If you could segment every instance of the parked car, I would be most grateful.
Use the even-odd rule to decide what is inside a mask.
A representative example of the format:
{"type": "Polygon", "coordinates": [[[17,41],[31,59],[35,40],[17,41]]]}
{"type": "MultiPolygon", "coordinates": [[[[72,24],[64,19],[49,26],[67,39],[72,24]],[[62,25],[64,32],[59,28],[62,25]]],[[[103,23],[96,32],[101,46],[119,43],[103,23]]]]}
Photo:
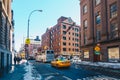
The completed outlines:
{"type": "Polygon", "coordinates": [[[28,60],[34,60],[36,59],[32,56],[30,56],[29,55],[28,60]]]}
{"type": "Polygon", "coordinates": [[[66,67],[70,67],[71,63],[70,60],[67,59],[63,57],[59,58],[58,58],[52,61],[51,62],[51,66],[58,67],[59,68],[66,67]]]}
{"type": "Polygon", "coordinates": [[[81,62],[81,59],[78,57],[73,57],[71,60],[72,63],[77,63],[81,62]]]}

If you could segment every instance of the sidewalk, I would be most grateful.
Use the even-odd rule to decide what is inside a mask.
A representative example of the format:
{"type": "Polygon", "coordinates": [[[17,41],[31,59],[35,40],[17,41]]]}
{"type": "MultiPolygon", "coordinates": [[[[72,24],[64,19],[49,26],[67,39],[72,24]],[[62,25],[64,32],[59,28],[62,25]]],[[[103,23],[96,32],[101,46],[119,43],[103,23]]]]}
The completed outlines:
{"type": "Polygon", "coordinates": [[[82,61],[76,64],[80,65],[79,66],[85,69],[94,71],[102,73],[106,75],[115,77],[120,78],[120,63],[115,63],[101,62],[92,62],[86,61],[82,61]]]}
{"type": "Polygon", "coordinates": [[[29,63],[27,66],[26,61],[27,60],[23,60],[19,63],[21,64],[14,65],[13,64],[12,69],[1,78],[0,79],[1,80],[41,80],[41,76],[37,73],[38,72],[34,70],[32,64],[29,63]]]}
{"type": "Polygon", "coordinates": [[[115,69],[119,69],[120,71],[120,63],[115,63],[103,62],[92,62],[86,61],[82,61],[76,64],[86,65],[99,67],[108,68],[115,69]]]}

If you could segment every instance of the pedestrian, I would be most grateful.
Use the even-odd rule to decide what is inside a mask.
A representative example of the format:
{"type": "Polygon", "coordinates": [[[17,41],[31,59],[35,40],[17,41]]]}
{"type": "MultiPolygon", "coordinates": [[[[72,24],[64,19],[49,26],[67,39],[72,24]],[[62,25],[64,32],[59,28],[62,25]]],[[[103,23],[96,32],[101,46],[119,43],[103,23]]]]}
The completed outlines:
{"type": "Polygon", "coordinates": [[[17,57],[15,55],[14,59],[14,63],[16,66],[17,57]]]}
{"type": "Polygon", "coordinates": [[[17,63],[19,64],[21,60],[21,58],[19,57],[17,57],[17,63]]]}

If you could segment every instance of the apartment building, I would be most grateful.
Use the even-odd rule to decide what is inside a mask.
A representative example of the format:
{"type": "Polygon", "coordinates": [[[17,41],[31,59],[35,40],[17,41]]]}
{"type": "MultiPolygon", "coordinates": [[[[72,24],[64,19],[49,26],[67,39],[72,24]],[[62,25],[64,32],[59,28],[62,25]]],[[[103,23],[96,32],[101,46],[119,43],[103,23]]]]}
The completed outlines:
{"type": "Polygon", "coordinates": [[[83,54],[82,57],[83,60],[92,61],[104,61],[106,62],[117,61],[115,62],[120,61],[120,0],[80,0],[81,19],[81,50],[83,54]]]}
{"type": "Polygon", "coordinates": [[[80,27],[77,25],[75,23],[71,18],[61,16],[57,21],[57,24],[49,29],[47,29],[47,32],[42,35],[42,46],[45,45],[43,46],[48,46],[48,49],[50,49],[54,50],[55,54],[69,55],[80,54],[79,50],[80,50],[79,46],[80,46],[79,38],[80,40],[79,33],[80,27]]]}
{"type": "Polygon", "coordinates": [[[41,47],[41,42],[39,38],[39,35],[38,37],[37,35],[35,39],[30,39],[29,52],[29,56],[35,57],[35,52],[36,54],[38,52],[38,48],[41,47]]]}
{"type": "Polygon", "coordinates": [[[42,38],[41,45],[42,50],[47,49],[51,49],[51,45],[50,47],[51,43],[50,45],[51,40],[51,36],[50,38],[51,34],[52,26],[51,28],[47,28],[45,33],[42,35],[41,40],[42,38]]]}
{"type": "Polygon", "coordinates": [[[13,25],[14,27],[13,15],[13,11],[11,9],[11,4],[12,0],[0,0],[0,73],[2,70],[6,70],[3,68],[9,67],[12,63],[12,52],[14,48],[13,43],[14,45],[14,33],[13,32],[14,28],[13,25]]]}

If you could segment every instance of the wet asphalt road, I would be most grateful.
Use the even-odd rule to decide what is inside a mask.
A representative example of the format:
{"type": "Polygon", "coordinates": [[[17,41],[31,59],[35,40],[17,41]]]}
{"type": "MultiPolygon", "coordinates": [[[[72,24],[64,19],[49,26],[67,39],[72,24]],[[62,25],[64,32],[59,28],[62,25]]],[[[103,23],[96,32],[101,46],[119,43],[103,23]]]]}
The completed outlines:
{"type": "Polygon", "coordinates": [[[67,68],[58,68],[52,67],[50,63],[43,63],[32,61],[31,62],[33,65],[35,70],[41,75],[41,79],[44,80],[120,80],[118,79],[114,79],[116,78],[109,77],[97,72],[86,70],[82,68],[78,65],[72,64],[71,67],[67,68]]]}

